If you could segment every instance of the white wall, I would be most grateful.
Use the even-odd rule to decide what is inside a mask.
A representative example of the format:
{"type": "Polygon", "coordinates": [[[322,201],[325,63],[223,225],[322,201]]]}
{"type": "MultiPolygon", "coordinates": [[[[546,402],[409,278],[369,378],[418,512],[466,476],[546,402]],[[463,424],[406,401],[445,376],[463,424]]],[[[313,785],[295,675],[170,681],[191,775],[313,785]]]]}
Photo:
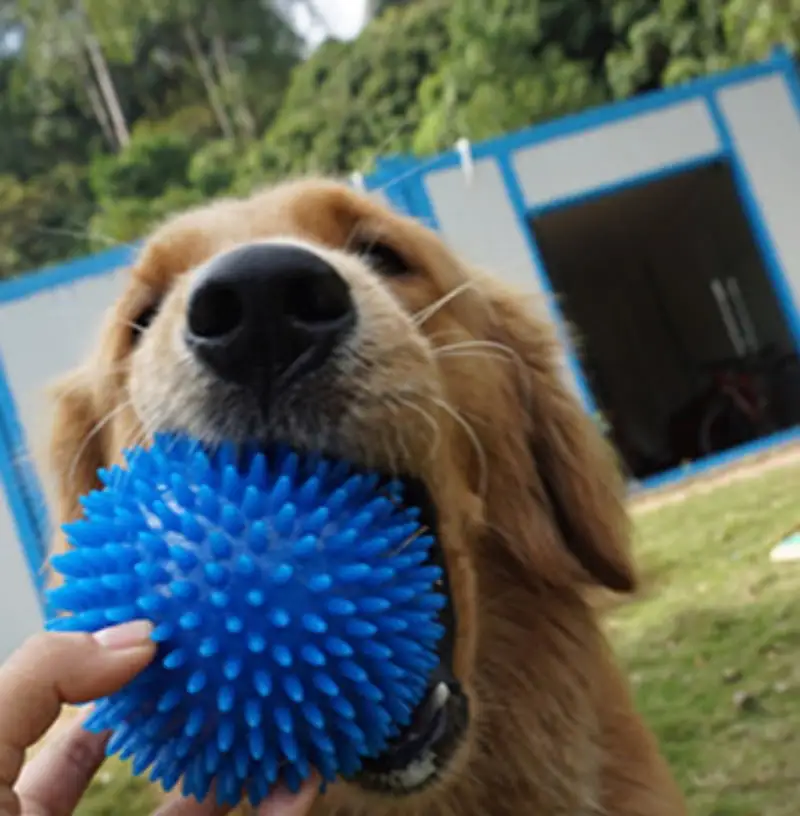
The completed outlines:
{"type": "MultiPolygon", "coordinates": [[[[529,298],[533,307],[556,316],[555,305],[543,285],[543,272],[537,267],[531,252],[531,236],[527,233],[527,225],[520,222],[511,203],[500,168],[495,159],[489,158],[476,161],[471,181],[467,179],[461,167],[453,167],[428,173],[424,178],[424,183],[443,237],[449,245],[470,263],[491,273],[529,298]]],[[[568,366],[565,358],[563,362],[563,378],[577,393],[579,389],[574,373],[568,366]]],[[[567,343],[566,334],[562,339],[567,343]]]]}
{"type": "Polygon", "coordinates": [[[703,101],[695,99],[614,122],[605,123],[580,132],[518,150],[514,155],[513,163],[529,207],[537,208],[590,191],[613,185],[717,152],[720,145],[713,121],[703,101]]]}
{"type": "Polygon", "coordinates": [[[718,91],[717,100],[735,148],[745,165],[747,178],[760,208],[780,263],[787,277],[796,308],[800,308],[800,121],[783,76],[775,75],[718,91]]]}
{"type": "Polygon", "coordinates": [[[102,316],[122,288],[122,274],[118,273],[88,277],[70,284],[39,292],[31,296],[7,303],[0,303],[0,349],[10,387],[17,403],[18,418],[24,429],[30,449],[35,457],[46,443],[50,418],[47,389],[60,376],[80,362],[97,333],[102,316]]]}
{"type": "MultiPolygon", "coordinates": [[[[19,420],[25,433],[30,455],[34,457],[46,444],[50,412],[46,394],[49,384],[79,362],[97,330],[102,316],[121,286],[121,276],[109,274],[85,278],[74,283],[39,292],[15,301],[0,304],[0,349],[9,385],[15,399],[19,420]]],[[[0,486],[0,661],[42,625],[42,615],[5,492],[0,486]]],[[[47,472],[40,467],[37,471],[43,484],[47,484],[47,472]]]]}
{"type": "Polygon", "coordinates": [[[37,631],[41,626],[42,620],[41,612],[22,548],[17,539],[17,533],[5,492],[0,484],[0,663],[30,635],[37,631]]]}
{"type": "Polygon", "coordinates": [[[492,273],[507,283],[531,295],[539,295],[541,291],[539,274],[531,257],[528,240],[517,222],[516,215],[506,191],[500,170],[494,159],[483,159],[475,163],[473,179],[469,181],[460,167],[452,167],[427,174],[424,181],[443,236],[451,246],[471,263],[492,273]]]}

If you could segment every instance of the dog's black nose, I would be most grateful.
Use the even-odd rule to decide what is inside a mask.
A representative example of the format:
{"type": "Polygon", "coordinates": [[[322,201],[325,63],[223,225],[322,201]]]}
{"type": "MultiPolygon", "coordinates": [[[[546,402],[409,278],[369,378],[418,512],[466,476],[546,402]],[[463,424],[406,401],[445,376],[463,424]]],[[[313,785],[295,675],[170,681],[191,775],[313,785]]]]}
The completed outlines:
{"type": "Polygon", "coordinates": [[[265,243],[245,246],[215,258],[201,273],[189,297],[186,327],[187,343],[197,356],[221,378],[267,393],[321,366],[355,324],[355,310],[348,285],[332,266],[312,251],[294,245],[265,243]]]}

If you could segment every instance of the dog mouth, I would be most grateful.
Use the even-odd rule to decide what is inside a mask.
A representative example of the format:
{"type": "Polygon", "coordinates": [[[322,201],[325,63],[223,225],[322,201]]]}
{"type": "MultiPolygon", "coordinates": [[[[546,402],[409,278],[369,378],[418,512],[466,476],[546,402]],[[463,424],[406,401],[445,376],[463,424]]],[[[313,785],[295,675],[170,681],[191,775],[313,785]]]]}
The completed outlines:
{"type": "Polygon", "coordinates": [[[399,477],[405,489],[405,502],[420,509],[420,522],[434,535],[435,543],[431,550],[429,561],[442,569],[441,590],[449,601],[439,614],[439,623],[443,626],[444,634],[438,646],[439,663],[430,676],[426,692],[414,711],[411,720],[378,756],[366,758],[361,769],[351,780],[365,789],[401,796],[420,791],[436,781],[458,749],[469,723],[469,708],[468,699],[454,673],[453,664],[457,619],[451,592],[446,560],[438,535],[438,516],[434,502],[423,482],[417,478],[399,477]]]}

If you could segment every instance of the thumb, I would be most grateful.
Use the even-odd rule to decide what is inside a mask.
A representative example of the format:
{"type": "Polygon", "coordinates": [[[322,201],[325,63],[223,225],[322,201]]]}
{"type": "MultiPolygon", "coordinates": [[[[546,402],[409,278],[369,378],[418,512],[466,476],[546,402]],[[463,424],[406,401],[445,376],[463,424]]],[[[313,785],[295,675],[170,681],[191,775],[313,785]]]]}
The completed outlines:
{"type": "Polygon", "coordinates": [[[314,776],[305,782],[298,794],[293,794],[285,788],[279,788],[266,799],[259,807],[255,816],[305,816],[310,812],[319,792],[319,779],[314,776]]]}
{"type": "Polygon", "coordinates": [[[154,656],[156,646],[149,638],[151,628],[148,622],[136,621],[90,635],[74,633],[42,633],[28,640],[0,669],[0,785],[12,786],[20,770],[25,750],[39,740],[57,718],[63,704],[86,702],[115,692],[144,668],[154,656]]]}

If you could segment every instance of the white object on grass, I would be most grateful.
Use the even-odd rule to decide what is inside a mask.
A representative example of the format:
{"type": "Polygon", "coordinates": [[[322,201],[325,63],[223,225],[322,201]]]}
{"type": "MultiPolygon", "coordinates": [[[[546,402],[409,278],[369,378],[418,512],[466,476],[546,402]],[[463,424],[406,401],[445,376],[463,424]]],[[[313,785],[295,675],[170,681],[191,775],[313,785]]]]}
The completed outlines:
{"type": "Polygon", "coordinates": [[[773,548],[770,554],[770,560],[774,562],[779,562],[800,561],[800,531],[795,531],[785,538],[773,548]]]}

